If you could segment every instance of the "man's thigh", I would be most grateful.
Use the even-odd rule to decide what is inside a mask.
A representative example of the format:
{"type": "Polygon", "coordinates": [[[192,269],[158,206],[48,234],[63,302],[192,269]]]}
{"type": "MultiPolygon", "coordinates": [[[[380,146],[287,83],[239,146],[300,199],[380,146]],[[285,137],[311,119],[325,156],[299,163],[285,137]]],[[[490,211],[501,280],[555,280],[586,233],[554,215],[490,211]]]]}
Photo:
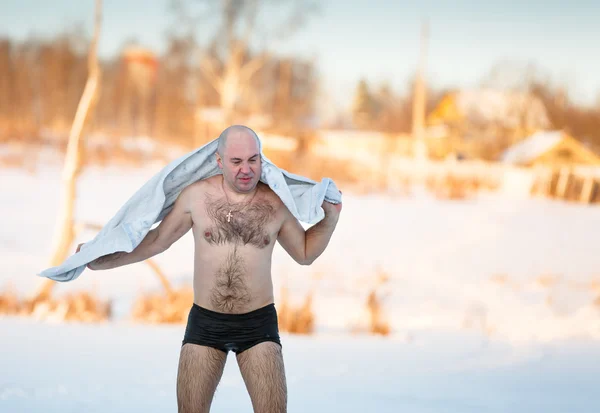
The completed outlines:
{"type": "Polygon", "coordinates": [[[264,412],[273,413],[277,413],[286,412],[287,406],[287,389],[284,365],[281,346],[273,342],[264,342],[258,344],[243,352],[237,355],[238,364],[247,389],[250,396],[255,413],[260,413],[264,412]]]}
{"type": "Polygon", "coordinates": [[[226,360],[226,354],[222,351],[212,348],[189,343],[185,343],[181,348],[177,380],[177,391],[178,409],[179,413],[183,413],[192,412],[196,413],[209,411],[217,386],[222,376],[226,360]]]}

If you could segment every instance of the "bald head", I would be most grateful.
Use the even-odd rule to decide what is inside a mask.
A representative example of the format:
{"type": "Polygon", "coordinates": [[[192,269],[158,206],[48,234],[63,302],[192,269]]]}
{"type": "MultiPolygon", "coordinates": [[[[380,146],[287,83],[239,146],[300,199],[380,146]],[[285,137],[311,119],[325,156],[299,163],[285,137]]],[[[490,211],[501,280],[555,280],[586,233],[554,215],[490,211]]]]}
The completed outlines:
{"type": "Polygon", "coordinates": [[[260,144],[259,139],[256,133],[250,128],[243,125],[232,125],[225,129],[220,135],[218,140],[218,144],[217,151],[222,158],[225,154],[228,140],[241,140],[254,139],[258,148],[260,148],[260,144]]]}
{"type": "Polygon", "coordinates": [[[261,175],[261,165],[260,142],[256,133],[251,129],[242,125],[233,125],[224,130],[219,137],[216,158],[219,167],[221,168],[224,180],[230,188],[240,193],[248,193],[255,189],[261,175]]]}

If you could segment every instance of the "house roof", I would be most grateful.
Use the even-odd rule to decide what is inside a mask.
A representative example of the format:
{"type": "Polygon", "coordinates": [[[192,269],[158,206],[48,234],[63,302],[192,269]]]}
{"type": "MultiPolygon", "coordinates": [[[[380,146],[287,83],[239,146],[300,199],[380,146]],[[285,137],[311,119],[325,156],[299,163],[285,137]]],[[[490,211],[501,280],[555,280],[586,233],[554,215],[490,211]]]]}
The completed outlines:
{"type": "Polygon", "coordinates": [[[520,164],[530,162],[554,147],[564,139],[566,138],[562,131],[544,131],[535,133],[529,137],[514,145],[507,149],[502,155],[501,160],[504,162],[520,164]]]}
{"type": "Polygon", "coordinates": [[[503,162],[520,164],[529,162],[551,149],[565,138],[562,131],[543,131],[535,133],[529,137],[507,149],[500,158],[503,162]]]}

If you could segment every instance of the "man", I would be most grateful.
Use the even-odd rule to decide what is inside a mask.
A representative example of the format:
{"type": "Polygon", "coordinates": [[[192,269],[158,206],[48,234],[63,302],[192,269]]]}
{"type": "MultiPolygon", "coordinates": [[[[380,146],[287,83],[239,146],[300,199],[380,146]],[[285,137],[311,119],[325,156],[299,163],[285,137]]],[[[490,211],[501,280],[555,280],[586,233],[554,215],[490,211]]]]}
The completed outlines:
{"type": "Polygon", "coordinates": [[[177,378],[177,396],[179,412],[208,412],[223,372],[228,351],[234,351],[255,412],[285,412],[287,408],[287,388],[271,276],[271,257],[276,240],[298,264],[309,265],[324,252],[336,227],[341,210],[341,204],[323,203],[326,218],[306,231],[273,191],[259,180],[261,175],[261,159],[258,138],[252,130],[244,126],[234,125],[223,131],[219,138],[216,159],[222,174],[196,182],[183,189],[170,212],[157,227],[149,232],[139,246],[129,253],[120,252],[101,257],[87,265],[91,270],[102,270],[142,261],[166,250],[192,228],[194,239],[194,302],[190,311],[181,350],[177,378]]]}

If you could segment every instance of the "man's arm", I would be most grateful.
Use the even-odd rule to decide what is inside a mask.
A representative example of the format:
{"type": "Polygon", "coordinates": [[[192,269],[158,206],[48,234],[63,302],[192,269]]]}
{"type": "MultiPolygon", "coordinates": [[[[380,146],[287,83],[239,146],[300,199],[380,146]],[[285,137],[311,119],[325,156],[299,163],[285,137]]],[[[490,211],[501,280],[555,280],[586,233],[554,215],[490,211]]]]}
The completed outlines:
{"type": "Polygon", "coordinates": [[[188,232],[192,226],[192,222],[190,206],[190,187],[186,187],[180,194],[175,203],[172,209],[155,229],[149,231],[143,240],[134,250],[129,253],[125,252],[118,252],[100,257],[88,264],[88,268],[95,270],[105,270],[142,261],[165,251],[175,242],[188,232]]]}
{"type": "Polygon", "coordinates": [[[278,235],[278,241],[287,253],[297,262],[302,265],[310,265],[322,254],[327,246],[336,227],[339,217],[341,209],[341,204],[334,205],[324,201],[323,206],[325,213],[325,218],[307,230],[304,229],[296,218],[286,208],[286,216],[278,235]]]}

